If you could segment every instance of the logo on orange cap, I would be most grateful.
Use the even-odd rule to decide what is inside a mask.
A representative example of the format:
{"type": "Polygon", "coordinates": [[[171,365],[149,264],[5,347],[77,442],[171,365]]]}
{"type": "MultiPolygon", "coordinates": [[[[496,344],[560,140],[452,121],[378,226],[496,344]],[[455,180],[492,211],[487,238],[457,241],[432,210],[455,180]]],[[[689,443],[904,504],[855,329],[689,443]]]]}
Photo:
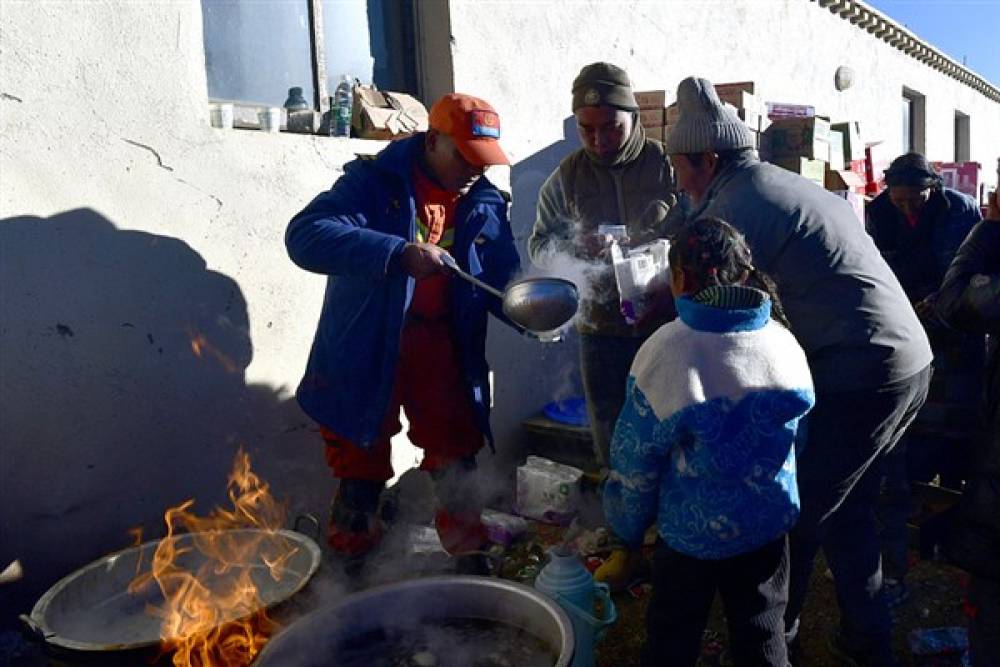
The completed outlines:
{"type": "Polygon", "coordinates": [[[429,114],[429,126],[451,137],[462,156],[470,163],[481,166],[510,164],[509,160],[499,145],[498,140],[500,136],[500,118],[491,105],[483,100],[468,95],[453,93],[444,96],[433,105],[429,114]]]}

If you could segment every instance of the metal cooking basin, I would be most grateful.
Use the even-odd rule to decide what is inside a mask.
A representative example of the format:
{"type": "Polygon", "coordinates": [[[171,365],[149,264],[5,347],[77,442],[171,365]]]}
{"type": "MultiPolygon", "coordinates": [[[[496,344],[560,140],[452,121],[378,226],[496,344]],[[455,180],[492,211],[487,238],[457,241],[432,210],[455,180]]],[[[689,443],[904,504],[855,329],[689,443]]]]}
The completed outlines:
{"type": "Polygon", "coordinates": [[[569,667],[573,658],[574,637],[572,624],[567,614],[558,604],[532,588],[514,582],[477,576],[438,576],[404,581],[375,588],[348,596],[337,603],[304,616],[271,639],[254,663],[253,667],[337,667],[338,655],[348,639],[383,629],[409,627],[456,617],[491,621],[526,630],[544,642],[549,652],[556,657],[553,667],[569,667]]]}
{"type": "MultiPolygon", "coordinates": [[[[128,651],[150,647],[160,643],[160,620],[146,612],[146,604],[161,606],[164,601],[158,586],[151,580],[137,593],[128,593],[129,582],[135,579],[139,562],[147,572],[153,555],[161,541],[157,540],[105,556],[67,576],[55,584],[38,600],[29,616],[22,615],[21,619],[35,636],[53,646],[78,651],[128,651]]],[[[284,576],[278,581],[272,579],[267,566],[261,559],[261,553],[255,553],[243,564],[252,568],[251,576],[257,586],[262,608],[269,608],[287,599],[302,589],[315,572],[320,562],[320,549],[314,541],[300,533],[288,530],[266,531],[255,529],[226,530],[226,539],[258,545],[287,545],[298,550],[288,560],[284,576]]],[[[199,534],[187,533],[173,537],[178,549],[189,549],[177,562],[194,573],[206,559],[193,545],[199,534]]],[[[236,612],[222,622],[237,620],[236,612]]]]}

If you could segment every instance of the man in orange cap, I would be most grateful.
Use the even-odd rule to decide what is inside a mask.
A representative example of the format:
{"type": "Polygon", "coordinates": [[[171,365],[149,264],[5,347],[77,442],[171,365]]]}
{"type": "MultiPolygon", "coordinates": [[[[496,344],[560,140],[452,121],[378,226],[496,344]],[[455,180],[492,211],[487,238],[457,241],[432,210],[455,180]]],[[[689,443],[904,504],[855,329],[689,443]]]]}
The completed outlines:
{"type": "Polygon", "coordinates": [[[488,310],[503,319],[501,301],[466,282],[450,279],[443,257],[449,253],[463,270],[502,290],[520,267],[507,214],[507,200],[483,174],[490,165],[510,164],[500,145],[500,117],[486,101],[466,95],[448,94],[431,107],[428,130],[390,144],[373,159],[349,162],[342,177],[291,220],[285,236],[290,259],[306,270],[327,275],[326,295],[304,378],[296,393],[303,410],[319,423],[326,446],[326,459],[340,483],[331,509],[328,542],[333,551],[361,557],[378,543],[382,528],[377,512],[385,482],[393,476],[389,439],[400,431],[399,410],[407,411],[410,441],[425,450],[421,469],[431,472],[438,501],[435,523],[444,546],[453,555],[480,549],[486,541],[472,475],[476,455],[485,441],[493,445],[488,419],[490,400],[485,344],[488,310]]]}

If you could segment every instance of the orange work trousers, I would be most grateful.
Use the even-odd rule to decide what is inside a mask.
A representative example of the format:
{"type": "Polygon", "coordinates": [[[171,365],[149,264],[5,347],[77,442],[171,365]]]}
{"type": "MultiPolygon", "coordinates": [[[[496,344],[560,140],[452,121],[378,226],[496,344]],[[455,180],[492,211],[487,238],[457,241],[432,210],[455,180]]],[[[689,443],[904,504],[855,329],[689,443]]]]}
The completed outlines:
{"type": "Polygon", "coordinates": [[[335,477],[371,480],[385,482],[393,477],[390,439],[402,430],[399,413],[401,407],[405,411],[409,424],[408,436],[411,442],[424,450],[424,457],[419,469],[430,471],[441,469],[465,457],[476,454],[484,443],[484,436],[478,425],[472,403],[462,378],[454,336],[449,318],[429,319],[410,317],[404,325],[400,353],[391,402],[376,441],[370,449],[364,449],[321,426],[321,432],[326,443],[326,459],[335,477]]]}

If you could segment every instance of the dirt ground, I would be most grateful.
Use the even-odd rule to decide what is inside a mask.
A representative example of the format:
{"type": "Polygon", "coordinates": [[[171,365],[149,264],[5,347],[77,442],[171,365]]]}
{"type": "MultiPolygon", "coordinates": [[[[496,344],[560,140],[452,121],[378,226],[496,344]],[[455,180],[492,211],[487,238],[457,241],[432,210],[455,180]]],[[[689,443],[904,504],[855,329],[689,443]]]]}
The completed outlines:
{"type": "MultiPolygon", "coordinates": [[[[966,620],[962,611],[965,575],[962,571],[940,562],[924,561],[916,563],[909,576],[910,599],[894,612],[894,652],[901,664],[924,667],[962,664],[960,656],[912,657],[906,639],[912,630],[950,626],[966,626],[966,620]]],[[[802,623],[803,656],[800,664],[806,667],[834,667],[842,664],[829,650],[827,642],[839,619],[832,581],[822,560],[818,559],[802,623]]],[[[614,596],[619,615],[619,622],[610,629],[598,650],[597,667],[631,667],[639,665],[639,652],[645,635],[644,620],[648,594],[636,599],[630,593],[614,596]]],[[[705,636],[700,664],[705,667],[732,664],[725,649],[726,630],[720,604],[717,599],[705,636]]]]}
{"type": "MultiPolygon", "coordinates": [[[[944,627],[967,627],[963,606],[967,575],[962,571],[934,558],[922,559],[915,549],[910,555],[911,568],[907,578],[909,598],[894,610],[894,652],[903,667],[962,666],[961,655],[912,656],[909,644],[911,632],[944,627]]],[[[831,576],[821,554],[817,559],[802,620],[800,661],[793,667],[833,667],[843,664],[829,649],[828,642],[840,619],[831,576]]],[[[618,621],[606,633],[597,650],[597,667],[637,667],[645,633],[645,612],[649,597],[648,586],[644,590],[634,588],[635,593],[623,592],[613,597],[618,613],[618,621]]],[[[558,543],[564,533],[561,529],[532,522],[531,536],[513,549],[504,576],[530,583],[547,545],[558,543]]],[[[717,599],[705,632],[700,667],[733,665],[726,648],[726,626],[720,603],[717,599]]]]}

